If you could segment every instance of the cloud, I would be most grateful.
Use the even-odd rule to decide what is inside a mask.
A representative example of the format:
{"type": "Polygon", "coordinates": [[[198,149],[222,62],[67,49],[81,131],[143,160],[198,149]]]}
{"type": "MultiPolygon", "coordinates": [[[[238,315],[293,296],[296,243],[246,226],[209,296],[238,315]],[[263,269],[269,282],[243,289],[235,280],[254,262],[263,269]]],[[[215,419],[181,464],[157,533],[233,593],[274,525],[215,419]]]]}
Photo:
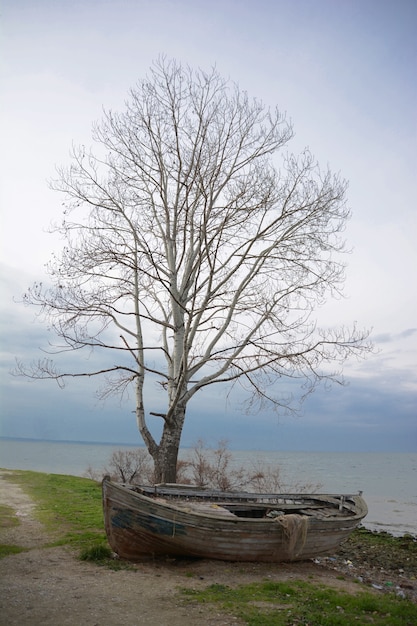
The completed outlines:
{"type": "Polygon", "coordinates": [[[377,344],[384,343],[389,343],[399,341],[397,340],[407,339],[414,336],[417,332],[417,328],[408,328],[399,333],[385,333],[376,335],[371,337],[373,341],[377,344]]]}

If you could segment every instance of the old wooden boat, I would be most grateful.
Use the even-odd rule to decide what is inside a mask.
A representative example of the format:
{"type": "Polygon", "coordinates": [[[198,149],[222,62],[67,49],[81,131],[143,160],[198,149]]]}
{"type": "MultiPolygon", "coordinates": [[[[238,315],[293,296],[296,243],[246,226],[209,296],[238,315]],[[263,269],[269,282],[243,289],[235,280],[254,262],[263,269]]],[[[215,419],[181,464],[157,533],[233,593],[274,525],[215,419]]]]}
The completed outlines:
{"type": "Polygon", "coordinates": [[[275,562],[308,559],[335,551],[367,514],[367,506],[361,495],[315,494],[263,494],[215,491],[172,485],[141,486],[113,483],[107,475],[103,481],[103,506],[106,532],[111,549],[122,558],[135,561],[154,556],[184,556],[236,561],[256,561],[275,562]]]}

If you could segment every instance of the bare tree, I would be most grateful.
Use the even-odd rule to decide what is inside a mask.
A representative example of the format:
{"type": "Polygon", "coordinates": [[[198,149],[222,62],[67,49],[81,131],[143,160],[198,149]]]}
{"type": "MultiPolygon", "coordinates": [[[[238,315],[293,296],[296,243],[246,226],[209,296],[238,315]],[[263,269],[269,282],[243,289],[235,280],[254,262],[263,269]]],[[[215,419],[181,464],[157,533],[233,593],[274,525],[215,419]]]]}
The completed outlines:
{"type": "Polygon", "coordinates": [[[145,448],[133,450],[118,450],[112,453],[109,462],[104,471],[104,474],[109,474],[113,479],[118,480],[124,483],[132,483],[137,482],[146,483],[151,482],[147,479],[153,474],[150,465],[151,460],[145,448]]]}
{"type": "Polygon", "coordinates": [[[318,329],[314,319],[315,306],[339,291],[345,276],[339,253],[345,249],[341,233],[350,214],[345,204],[346,183],[329,171],[322,172],[308,150],[297,157],[285,153],[279,162],[277,158],[294,133],[283,115],[250,98],[234,84],[221,78],[215,69],[205,74],[161,57],[151,68],[150,76],[132,89],[124,113],[105,112],[103,120],[93,128],[95,150],[74,146],[71,166],[61,170],[52,187],[65,195],[64,221],[56,227],[67,242],[60,256],[52,259],[49,270],[53,285],[35,284],[25,296],[26,302],[37,305],[62,343],[57,351],[91,349],[112,353],[114,364],[91,371],[60,371],[49,357],[24,370],[33,378],[53,378],[62,383],[65,377],[107,375],[103,394],[122,393],[131,385],[135,388],[137,425],[155,464],[156,480],[175,481],[178,451],[188,402],[200,390],[214,384],[241,382],[252,405],[291,408],[292,397],[278,391],[277,380],[292,378],[304,379],[307,393],[322,379],[339,380],[340,373],[328,367],[369,349],[366,333],[344,328],[318,329]],[[144,389],[147,378],[156,378],[166,399],[164,411],[145,410],[144,389]],[[159,442],[149,429],[149,415],[159,415],[164,424],[159,442]]]}
{"type": "Polygon", "coordinates": [[[247,471],[242,467],[232,466],[233,457],[227,446],[227,440],[221,440],[219,441],[216,449],[212,450],[206,447],[204,441],[200,439],[196,443],[193,448],[188,464],[189,473],[191,473],[192,483],[201,487],[209,487],[223,491],[228,491],[236,489],[241,489],[250,482],[247,471]]]}

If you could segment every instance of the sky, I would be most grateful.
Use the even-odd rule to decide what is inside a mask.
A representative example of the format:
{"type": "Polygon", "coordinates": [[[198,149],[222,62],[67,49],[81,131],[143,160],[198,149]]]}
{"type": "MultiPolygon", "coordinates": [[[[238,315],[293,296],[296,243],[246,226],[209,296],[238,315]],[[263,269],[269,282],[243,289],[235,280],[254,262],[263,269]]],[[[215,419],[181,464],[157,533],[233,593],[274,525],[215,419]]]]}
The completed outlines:
{"type": "Polygon", "coordinates": [[[59,251],[62,241],[47,232],[51,222],[61,216],[62,198],[47,187],[57,165],[68,164],[71,144],[91,145],[91,123],[101,119],[103,109],[122,110],[130,88],[147,73],[151,64],[161,53],[191,66],[209,70],[215,64],[220,74],[238,83],[248,94],[282,110],[293,121],[295,136],[288,148],[296,153],[308,147],[321,163],[349,180],[348,202],[353,214],[346,231],[349,254],[344,299],[330,301],[320,311],[320,320],[329,325],[354,324],[370,329],[376,351],[365,360],[348,362],[343,369],[348,385],[320,388],[305,402],[302,414],[296,417],[265,411],[254,416],[243,413],[237,395],[210,387],[190,402],[182,443],[189,446],[202,437],[210,446],[225,438],[233,449],[337,451],[417,451],[417,245],[417,124],[417,2],[406,0],[3,0],[0,8],[1,104],[0,267],[1,271],[0,436],[59,440],[140,443],[132,400],[99,402],[95,395],[97,380],[77,380],[61,391],[53,381],[31,381],[10,375],[17,358],[27,361],[41,357],[50,337],[33,312],[19,303],[24,290],[36,280],[45,279],[45,266],[53,251],[59,251]]]}

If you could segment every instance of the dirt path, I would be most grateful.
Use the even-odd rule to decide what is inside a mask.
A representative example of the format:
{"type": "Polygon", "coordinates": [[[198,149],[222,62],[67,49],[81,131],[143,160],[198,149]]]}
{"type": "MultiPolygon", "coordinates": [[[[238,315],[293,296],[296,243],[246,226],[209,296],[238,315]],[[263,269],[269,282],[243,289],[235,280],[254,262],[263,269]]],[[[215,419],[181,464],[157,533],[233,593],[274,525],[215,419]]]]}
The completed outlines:
{"type": "Polygon", "coordinates": [[[69,550],[59,547],[46,547],[49,538],[44,528],[34,517],[34,503],[20,488],[7,480],[7,470],[0,473],[0,503],[10,505],[21,523],[13,528],[0,529],[0,542],[27,547],[28,551],[6,557],[0,561],[1,594],[0,599],[0,622],[2,626],[25,625],[82,626],[226,626],[243,624],[238,619],[209,607],[186,602],[178,591],[182,588],[202,588],[214,583],[236,585],[268,578],[272,580],[302,579],[313,580],[355,592],[359,586],[352,580],[339,580],[336,572],[311,562],[288,564],[241,564],[203,560],[197,561],[177,560],[137,564],[134,570],[112,570],[78,560],[69,550]]]}

